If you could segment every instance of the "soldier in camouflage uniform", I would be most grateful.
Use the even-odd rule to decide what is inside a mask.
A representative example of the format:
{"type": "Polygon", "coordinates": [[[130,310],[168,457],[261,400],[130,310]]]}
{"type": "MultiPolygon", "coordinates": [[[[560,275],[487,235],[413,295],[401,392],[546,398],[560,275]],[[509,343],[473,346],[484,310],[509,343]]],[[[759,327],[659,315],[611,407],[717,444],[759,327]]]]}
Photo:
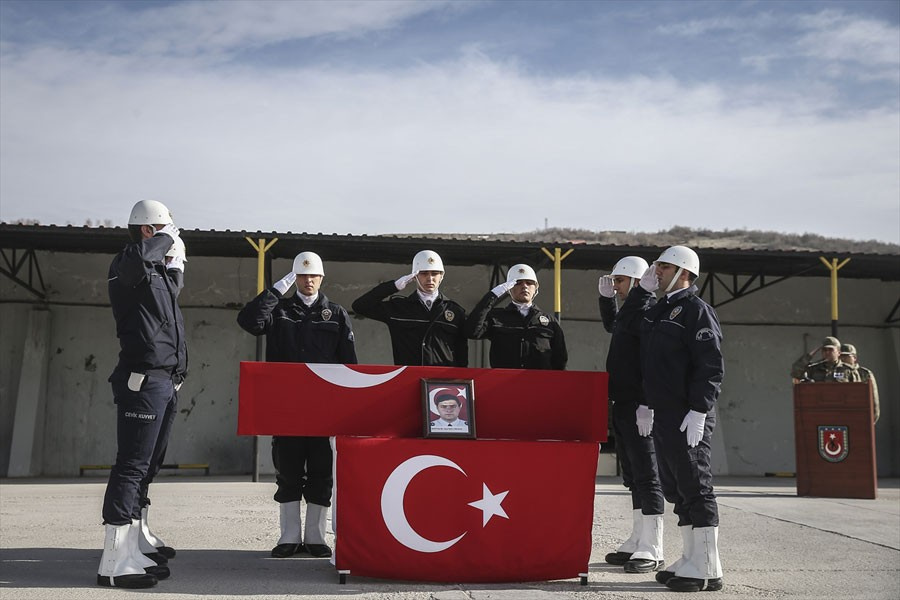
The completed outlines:
{"type": "Polygon", "coordinates": [[[792,377],[796,380],[804,382],[859,382],[859,374],[840,360],[840,343],[837,338],[830,336],[824,339],[821,346],[803,355],[794,362],[791,372],[792,377]],[[822,360],[814,362],[812,357],[821,350],[822,360]]]}
{"type": "Polygon", "coordinates": [[[841,362],[850,366],[850,368],[857,372],[859,377],[858,381],[865,382],[870,381],[872,385],[872,390],[874,414],[874,423],[877,423],[880,416],[880,406],[877,383],[874,375],[872,371],[858,364],[856,348],[853,344],[842,344],[840,348],[840,358],[841,362]]]}
{"type": "Polygon", "coordinates": [[[793,364],[791,374],[794,379],[801,382],[860,382],[860,377],[859,373],[840,360],[840,343],[837,338],[829,336],[825,338],[821,346],[797,359],[793,364]],[[816,362],[812,362],[812,357],[821,350],[823,360],[816,362]]]}

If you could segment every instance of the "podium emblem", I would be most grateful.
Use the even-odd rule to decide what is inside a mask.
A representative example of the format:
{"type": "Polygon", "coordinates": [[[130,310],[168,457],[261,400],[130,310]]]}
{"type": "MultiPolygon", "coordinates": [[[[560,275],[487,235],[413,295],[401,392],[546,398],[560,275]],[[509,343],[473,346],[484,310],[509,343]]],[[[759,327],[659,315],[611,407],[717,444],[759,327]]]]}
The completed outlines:
{"type": "Polygon", "coordinates": [[[837,463],[842,461],[848,456],[849,450],[849,438],[847,426],[824,426],[820,425],[818,428],[818,447],[820,456],[828,462],[837,463]]]}

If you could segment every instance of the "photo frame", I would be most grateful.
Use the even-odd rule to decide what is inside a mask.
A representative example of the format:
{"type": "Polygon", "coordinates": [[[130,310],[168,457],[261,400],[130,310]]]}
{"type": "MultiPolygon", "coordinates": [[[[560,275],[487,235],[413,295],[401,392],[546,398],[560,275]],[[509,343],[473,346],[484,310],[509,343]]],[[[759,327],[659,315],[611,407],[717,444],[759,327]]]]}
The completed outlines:
{"type": "Polygon", "coordinates": [[[423,421],[423,437],[428,438],[451,438],[476,439],[476,427],[474,401],[474,381],[470,379],[422,379],[422,392],[421,397],[423,421]],[[456,402],[455,408],[451,402],[456,402]]]}

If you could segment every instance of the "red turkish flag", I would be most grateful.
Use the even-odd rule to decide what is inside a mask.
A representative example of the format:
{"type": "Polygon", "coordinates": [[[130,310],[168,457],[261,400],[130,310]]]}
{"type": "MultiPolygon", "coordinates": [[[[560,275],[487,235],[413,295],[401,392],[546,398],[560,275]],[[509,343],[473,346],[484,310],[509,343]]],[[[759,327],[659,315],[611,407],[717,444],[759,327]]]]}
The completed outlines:
{"type": "Polygon", "coordinates": [[[589,569],[595,480],[598,444],[588,442],[541,442],[366,438],[338,437],[334,516],[336,539],[335,566],[356,576],[440,582],[510,582],[575,578],[589,569]]]}

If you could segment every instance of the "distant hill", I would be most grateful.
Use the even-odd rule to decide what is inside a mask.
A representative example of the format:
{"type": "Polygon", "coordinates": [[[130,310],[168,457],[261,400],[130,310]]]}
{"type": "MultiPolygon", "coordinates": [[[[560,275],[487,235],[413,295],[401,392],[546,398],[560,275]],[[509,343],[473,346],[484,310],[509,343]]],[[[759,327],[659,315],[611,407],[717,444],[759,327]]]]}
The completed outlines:
{"type": "Polygon", "coordinates": [[[502,241],[530,241],[566,243],[593,243],[629,246],[666,246],[680,244],[695,248],[712,248],[828,252],[874,254],[900,254],[900,245],[873,240],[861,241],[826,237],[815,234],[790,234],[767,231],[747,230],[732,230],[716,231],[676,226],[668,230],[650,233],[615,231],[593,231],[581,229],[551,228],[522,233],[481,235],[472,237],[502,241]]]}

